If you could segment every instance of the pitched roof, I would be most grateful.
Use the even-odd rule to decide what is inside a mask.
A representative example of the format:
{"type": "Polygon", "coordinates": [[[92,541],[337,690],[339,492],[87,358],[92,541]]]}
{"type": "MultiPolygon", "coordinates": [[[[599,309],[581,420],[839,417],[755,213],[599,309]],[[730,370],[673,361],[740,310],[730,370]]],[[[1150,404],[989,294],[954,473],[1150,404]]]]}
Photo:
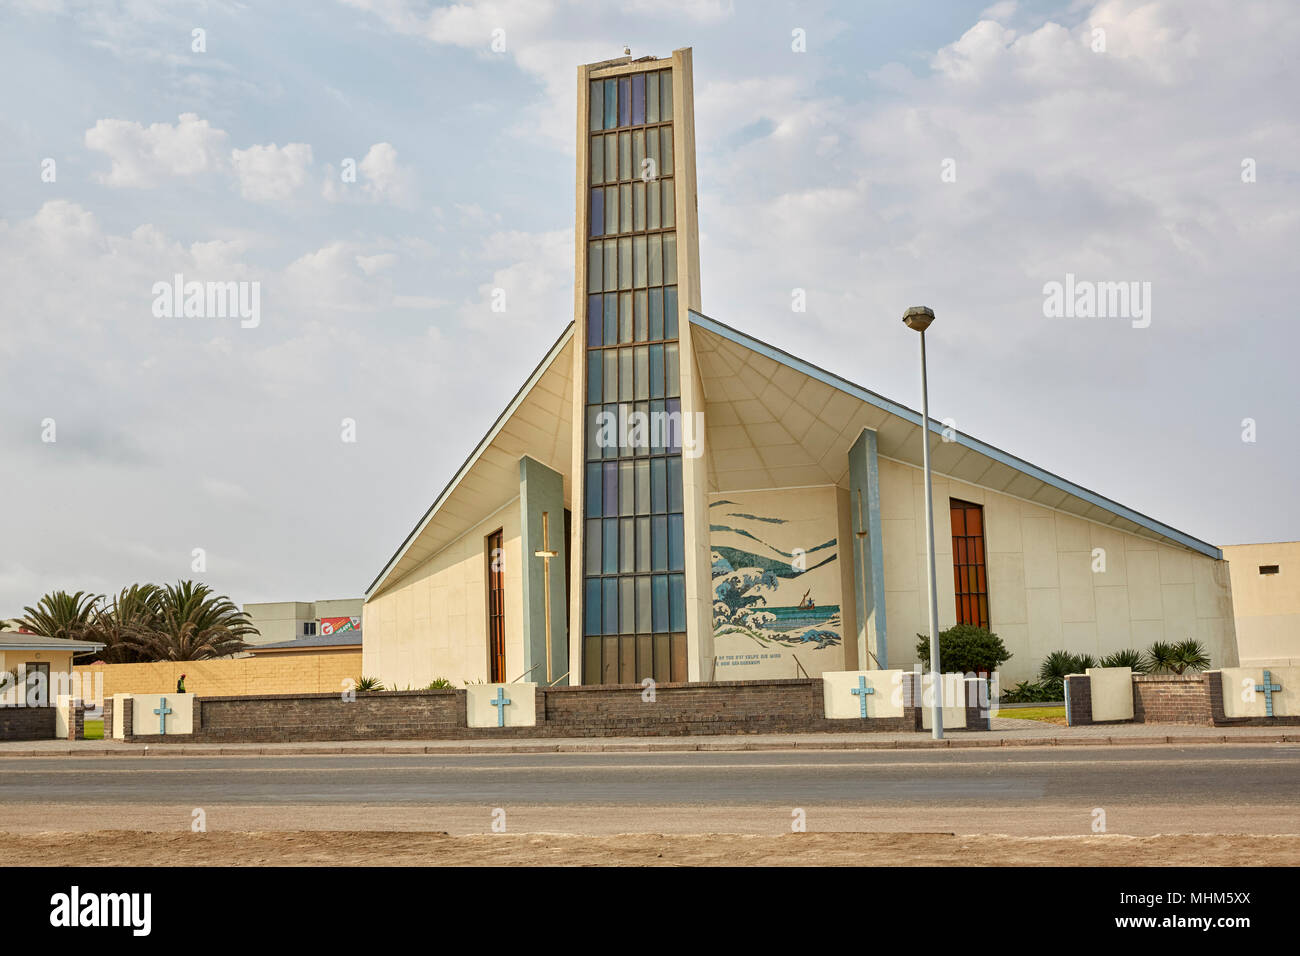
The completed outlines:
{"type": "Polygon", "coordinates": [[[6,631],[0,633],[0,649],[19,650],[72,650],[76,653],[82,653],[102,650],[106,645],[101,642],[75,640],[23,633],[6,631]]]}
{"type": "MultiPolygon", "coordinates": [[[[844,450],[865,427],[876,429],[880,456],[920,466],[922,457],[920,413],[702,314],[691,311],[692,341],[705,383],[711,490],[737,490],[761,486],[846,482],[848,465],[844,450]]],[[[1152,538],[1221,560],[1220,549],[955,429],[949,429],[932,418],[929,424],[931,465],[935,472],[1085,518],[1127,532],[1152,538]]]]}
{"type": "Polygon", "coordinates": [[[329,634],[317,634],[300,637],[292,640],[265,644],[250,644],[246,649],[252,653],[268,650],[287,650],[334,647],[361,646],[363,642],[361,629],[350,629],[329,634]]]}

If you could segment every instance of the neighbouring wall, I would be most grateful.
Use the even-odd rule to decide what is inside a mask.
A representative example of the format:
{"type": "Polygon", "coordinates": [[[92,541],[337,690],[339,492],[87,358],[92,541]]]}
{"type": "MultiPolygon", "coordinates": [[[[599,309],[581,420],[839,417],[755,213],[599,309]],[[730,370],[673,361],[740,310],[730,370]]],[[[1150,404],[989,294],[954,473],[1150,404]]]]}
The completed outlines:
{"type": "Polygon", "coordinates": [[[1259,665],[1300,666],[1300,542],[1224,546],[1222,550],[1229,565],[1238,653],[1242,666],[1259,665]],[[1277,567],[1276,573],[1260,574],[1261,566],[1277,567]]]}
{"type": "Polygon", "coordinates": [[[342,693],[344,679],[361,676],[363,654],[359,650],[316,654],[283,654],[271,656],[195,661],[128,664],[97,664],[74,668],[74,673],[92,677],[102,674],[104,699],[119,694],[151,694],[174,693],[180,673],[186,673],[186,691],[205,696],[292,693],[342,693]]]}
{"type": "Polygon", "coordinates": [[[56,735],[56,709],[53,705],[42,707],[0,707],[0,740],[39,740],[54,739],[56,735]]]}

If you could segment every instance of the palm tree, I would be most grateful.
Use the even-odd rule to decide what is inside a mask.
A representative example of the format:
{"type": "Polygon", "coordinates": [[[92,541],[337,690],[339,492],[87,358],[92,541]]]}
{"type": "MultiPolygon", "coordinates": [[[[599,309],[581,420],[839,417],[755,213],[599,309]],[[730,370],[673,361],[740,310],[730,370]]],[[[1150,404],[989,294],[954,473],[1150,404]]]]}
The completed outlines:
{"type": "Polygon", "coordinates": [[[24,607],[25,614],[20,623],[29,631],[38,635],[63,639],[89,639],[94,637],[94,620],[98,606],[103,596],[81,591],[71,594],[64,591],[55,591],[42,596],[35,607],[24,607]]]}
{"type": "Polygon", "coordinates": [[[158,615],[155,627],[125,639],[125,644],[150,661],[174,661],[199,660],[230,655],[247,647],[244,637],[258,632],[245,613],[241,611],[225,596],[215,595],[209,586],[189,581],[180,581],[175,585],[167,585],[158,590],[158,615]]]}
{"type": "Polygon", "coordinates": [[[94,624],[98,637],[107,646],[97,657],[107,663],[128,663],[149,660],[130,641],[158,632],[160,624],[160,588],[153,584],[134,584],[123,589],[111,601],[97,609],[94,624]]]}

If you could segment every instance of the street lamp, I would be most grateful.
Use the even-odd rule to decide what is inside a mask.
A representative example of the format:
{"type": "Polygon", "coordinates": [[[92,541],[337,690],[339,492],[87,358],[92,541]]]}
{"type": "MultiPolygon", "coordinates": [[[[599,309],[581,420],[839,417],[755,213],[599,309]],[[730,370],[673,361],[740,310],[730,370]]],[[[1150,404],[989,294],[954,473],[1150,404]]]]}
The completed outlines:
{"type": "Polygon", "coordinates": [[[934,313],[929,307],[918,306],[907,308],[902,320],[909,328],[920,333],[921,347],[922,437],[923,453],[925,522],[928,569],[928,606],[932,685],[932,738],[938,740],[943,738],[942,709],[942,676],[940,672],[937,602],[936,565],[933,520],[933,498],[929,446],[929,423],[925,341],[925,332],[934,320],[934,313]]]}

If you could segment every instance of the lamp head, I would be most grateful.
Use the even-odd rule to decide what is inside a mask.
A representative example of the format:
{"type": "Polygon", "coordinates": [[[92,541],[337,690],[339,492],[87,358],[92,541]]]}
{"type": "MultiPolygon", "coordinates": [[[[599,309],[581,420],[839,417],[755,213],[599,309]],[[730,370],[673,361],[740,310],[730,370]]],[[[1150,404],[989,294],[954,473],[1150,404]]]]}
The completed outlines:
{"type": "Polygon", "coordinates": [[[912,330],[923,333],[935,319],[934,311],[924,306],[915,306],[907,309],[902,320],[912,330]]]}

